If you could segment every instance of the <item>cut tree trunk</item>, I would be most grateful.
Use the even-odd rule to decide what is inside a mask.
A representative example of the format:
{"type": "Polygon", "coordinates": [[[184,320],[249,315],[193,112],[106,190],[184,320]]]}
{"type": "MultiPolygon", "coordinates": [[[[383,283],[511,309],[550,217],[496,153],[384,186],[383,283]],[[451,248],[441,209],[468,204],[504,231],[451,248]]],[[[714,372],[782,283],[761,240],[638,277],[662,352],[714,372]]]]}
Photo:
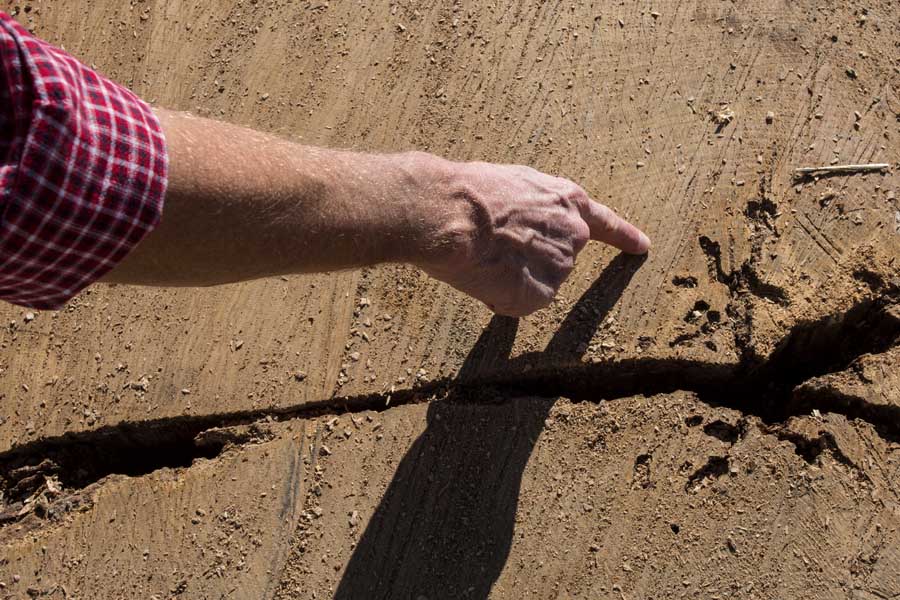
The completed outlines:
{"type": "Polygon", "coordinates": [[[900,95],[900,16],[896,3],[746,2],[573,3],[280,2],[138,3],[76,0],[17,12],[21,22],[161,107],[188,110],[316,144],[376,151],[427,150],[455,159],[521,163],[576,180],[593,196],[646,230],[655,244],[647,258],[627,257],[590,243],[553,306],[521,321],[493,317],[484,306],[409,266],[387,265],[355,272],[277,278],[217,288],[168,290],[95,285],[57,314],[0,306],[0,537],[0,597],[65,585],[69,598],[97,596],[91,587],[102,578],[109,597],[221,597],[523,597],[751,596],[889,598],[900,594],[897,519],[897,337],[900,330],[900,95]],[[229,539],[249,552],[211,576],[231,503],[254,525],[229,539]],[[886,162],[885,172],[796,177],[796,168],[886,162]],[[220,433],[264,426],[272,430],[261,438],[220,433]],[[521,395],[582,401],[515,400],[521,395]],[[190,523],[198,506],[208,517],[190,523]]]}

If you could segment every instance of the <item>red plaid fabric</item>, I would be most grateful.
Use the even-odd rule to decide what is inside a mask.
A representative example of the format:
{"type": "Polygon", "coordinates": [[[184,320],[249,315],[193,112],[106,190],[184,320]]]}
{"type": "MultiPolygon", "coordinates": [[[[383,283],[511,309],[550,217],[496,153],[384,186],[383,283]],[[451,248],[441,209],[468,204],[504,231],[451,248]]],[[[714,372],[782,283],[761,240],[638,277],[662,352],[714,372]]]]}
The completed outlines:
{"type": "Polygon", "coordinates": [[[167,180],[167,155],[161,127],[150,107],[129,91],[102,77],[61,50],[35,38],[7,14],[0,12],[0,299],[39,309],[56,309],[114,267],[160,220],[167,180]]]}

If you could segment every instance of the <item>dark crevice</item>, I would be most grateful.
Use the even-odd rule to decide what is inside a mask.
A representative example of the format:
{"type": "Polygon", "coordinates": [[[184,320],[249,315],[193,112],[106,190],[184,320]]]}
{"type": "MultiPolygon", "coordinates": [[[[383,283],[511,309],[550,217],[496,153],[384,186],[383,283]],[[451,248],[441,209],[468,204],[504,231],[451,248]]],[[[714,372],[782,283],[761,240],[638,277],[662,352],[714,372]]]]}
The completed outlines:
{"type": "Polygon", "coordinates": [[[700,246],[707,258],[707,263],[710,280],[725,283],[728,278],[722,265],[721,249],[721,245],[704,235],[699,237],[699,242],[700,246]]]}
{"type": "Polygon", "coordinates": [[[860,479],[869,480],[869,478],[861,468],[841,450],[834,435],[830,431],[821,430],[814,436],[808,436],[790,429],[784,425],[779,425],[765,428],[766,433],[774,435],[781,440],[790,442],[794,447],[795,453],[808,463],[813,464],[817,463],[821,455],[826,453],[837,462],[847,467],[855,473],[860,479]]]}
{"type": "Polygon", "coordinates": [[[746,288],[752,295],[769,300],[783,306],[790,306],[790,300],[786,291],[781,287],[763,282],[755,270],[751,267],[750,263],[745,262],[739,271],[731,274],[733,282],[728,286],[738,289],[746,288]]]}
{"type": "Polygon", "coordinates": [[[189,467],[196,458],[212,458],[220,452],[222,446],[208,445],[201,447],[194,444],[194,437],[214,422],[210,420],[192,420],[165,419],[153,422],[123,423],[93,431],[42,440],[5,453],[0,460],[0,489],[5,507],[0,502],[0,522],[14,520],[27,499],[47,485],[47,478],[54,478],[63,490],[81,489],[109,474],[140,476],[164,467],[189,467]]]}
{"type": "Polygon", "coordinates": [[[699,241],[700,246],[707,257],[710,276],[713,280],[726,285],[733,296],[743,292],[749,293],[757,297],[769,300],[783,306],[790,306],[790,300],[786,291],[781,287],[762,281],[752,265],[752,261],[745,261],[740,268],[729,272],[725,271],[722,264],[721,245],[706,236],[700,236],[699,241]]]}
{"type": "Polygon", "coordinates": [[[636,458],[633,469],[633,479],[632,484],[634,488],[646,489],[654,487],[651,478],[652,454],[641,454],[636,458]]]}
{"type": "Polygon", "coordinates": [[[885,280],[882,275],[864,268],[856,269],[852,274],[853,278],[864,283],[874,291],[878,291],[885,286],[885,280]]]}
{"type": "Polygon", "coordinates": [[[729,461],[728,457],[722,456],[710,456],[707,463],[690,475],[685,485],[685,491],[693,493],[702,487],[709,480],[716,479],[728,473],[729,471],[729,461]]]}
{"type": "MultiPolygon", "coordinates": [[[[125,422],[88,431],[30,442],[0,454],[0,520],[52,475],[66,491],[82,489],[111,474],[138,476],[166,467],[189,467],[195,459],[216,457],[227,446],[259,438],[251,433],[238,436],[215,429],[248,425],[267,420],[280,421],[375,410],[445,398],[452,389],[452,402],[490,403],[511,395],[567,397],[577,401],[594,401],[684,391],[692,392],[709,405],[731,408],[760,418],[765,424],[775,424],[814,408],[870,421],[884,438],[900,442],[900,410],[828,392],[808,391],[795,395],[796,386],[811,378],[842,370],[862,354],[884,352],[900,339],[900,311],[889,297],[862,301],[847,312],[796,325],[766,361],[743,361],[739,364],[717,364],[694,360],[642,358],[592,364],[574,360],[566,367],[540,368],[542,353],[530,353],[477,371],[477,377],[467,374],[454,379],[443,379],[389,395],[374,394],[332,399],[296,407],[233,412],[211,416],[186,416],[139,422],[125,422]]],[[[703,430],[727,442],[740,438],[743,426],[713,421],[703,430]]],[[[556,361],[567,344],[560,343],[550,355],[556,361]]],[[[473,350],[472,356],[489,355],[489,347],[473,350]]],[[[689,419],[688,425],[701,425],[702,419],[689,419]]]]}
{"type": "Polygon", "coordinates": [[[448,379],[438,380],[415,389],[399,391],[390,395],[374,394],[329,400],[293,407],[224,413],[212,416],[183,416],[147,421],[127,422],[27,443],[0,454],[0,490],[8,506],[23,501],[43,482],[43,475],[55,475],[65,490],[81,489],[111,474],[140,476],[162,468],[188,467],[195,459],[216,457],[233,440],[218,433],[210,435],[210,430],[241,426],[264,420],[280,421],[313,418],[333,414],[350,414],[369,410],[378,411],[444,397],[450,389],[467,403],[492,403],[511,393],[535,396],[565,396],[575,399],[603,400],[644,393],[653,394],[696,388],[710,392],[727,385],[734,374],[734,367],[694,361],[641,359],[594,365],[578,365],[565,370],[523,372],[526,360],[510,362],[511,367],[500,374],[481,377],[478,382],[457,383],[448,379]],[[47,460],[53,467],[45,470],[32,480],[23,483],[22,468],[40,464],[47,460]]]}
{"type": "MultiPolygon", "coordinates": [[[[50,476],[67,492],[82,489],[110,475],[141,476],[165,468],[183,468],[191,466],[196,459],[214,459],[228,446],[266,440],[271,435],[260,425],[266,422],[302,418],[315,418],[323,415],[386,408],[384,396],[372,396],[314,403],[295,408],[231,412],[208,416],[186,416],[134,422],[123,422],[89,431],[70,433],[25,444],[0,454],[0,525],[15,520],[26,499],[42,490],[50,476]]],[[[409,402],[417,393],[400,394],[398,404],[409,402]]]]}
{"type": "Polygon", "coordinates": [[[669,347],[675,347],[684,344],[697,338],[701,336],[701,332],[697,332],[687,333],[676,336],[673,340],[669,342],[669,347]]]}
{"type": "Polygon", "coordinates": [[[768,197],[763,196],[761,199],[754,199],[747,202],[745,214],[751,220],[766,222],[770,219],[774,219],[778,212],[778,205],[768,197]]]}
{"type": "Polygon", "coordinates": [[[696,288],[698,285],[698,281],[696,277],[692,276],[675,276],[672,280],[673,285],[677,287],[686,288],[696,288]]]}
{"type": "Polygon", "coordinates": [[[844,313],[829,315],[813,321],[802,322],[794,326],[789,334],[782,339],[766,362],[750,369],[748,375],[755,377],[770,378],[774,383],[792,389],[804,381],[813,377],[847,369],[854,360],[864,354],[883,353],[900,341],[900,305],[894,303],[900,298],[885,296],[878,298],[863,300],[844,313]]]}
{"type": "Polygon", "coordinates": [[[877,294],[896,295],[900,292],[900,275],[895,275],[889,278],[881,274],[865,268],[859,268],[851,274],[857,280],[867,285],[871,291],[877,294]]]}
{"type": "Polygon", "coordinates": [[[703,419],[702,415],[692,415],[685,418],[685,424],[689,427],[695,427],[703,423],[703,419]]]}
{"type": "Polygon", "coordinates": [[[793,414],[806,414],[814,409],[824,413],[830,412],[849,416],[861,419],[876,425],[886,439],[900,442],[900,404],[878,404],[861,397],[844,393],[829,386],[818,386],[814,388],[804,386],[800,386],[792,393],[790,408],[793,414]]]}
{"type": "Polygon", "coordinates": [[[605,400],[641,394],[650,395],[681,390],[694,392],[708,405],[732,408],[770,423],[782,421],[793,415],[806,414],[813,408],[826,409],[869,421],[887,438],[900,439],[899,409],[875,406],[862,400],[823,396],[820,403],[814,391],[795,399],[795,388],[808,379],[849,368],[853,361],[864,354],[883,353],[900,342],[900,309],[894,296],[863,300],[845,312],[798,324],[779,342],[767,360],[758,360],[752,352],[736,366],[677,359],[639,359],[587,365],[579,364],[563,370],[522,372],[517,366],[523,361],[534,360],[528,356],[510,361],[503,377],[481,379],[482,383],[496,385],[508,391],[549,396],[563,396],[576,400],[605,400]]]}
{"type": "Polygon", "coordinates": [[[743,435],[742,429],[740,424],[733,425],[722,420],[716,420],[705,425],[703,428],[705,434],[718,439],[729,444],[735,444],[743,435]]]}

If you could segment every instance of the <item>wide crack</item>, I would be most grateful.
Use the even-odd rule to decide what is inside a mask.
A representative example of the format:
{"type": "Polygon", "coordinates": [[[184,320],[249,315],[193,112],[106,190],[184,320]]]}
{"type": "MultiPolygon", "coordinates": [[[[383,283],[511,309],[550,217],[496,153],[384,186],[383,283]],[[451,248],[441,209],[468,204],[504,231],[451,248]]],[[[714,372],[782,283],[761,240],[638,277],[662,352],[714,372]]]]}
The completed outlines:
{"type": "MultiPolygon", "coordinates": [[[[816,408],[868,421],[886,439],[900,442],[900,408],[874,406],[859,397],[850,400],[825,393],[818,397],[807,390],[801,396],[794,393],[798,385],[809,379],[842,370],[862,354],[883,352],[900,342],[900,311],[893,294],[861,302],[843,313],[796,325],[781,341],[767,361],[745,360],[739,364],[725,365],[682,359],[639,358],[599,364],[578,363],[564,368],[530,369],[530,356],[517,357],[491,375],[438,380],[416,388],[387,395],[377,394],[332,399],[296,407],[242,411],[210,416],[182,416],[151,421],[125,422],[112,426],[35,441],[0,453],[0,526],[20,519],[27,501],[49,485],[69,492],[85,488],[112,474],[139,476],[164,468],[189,467],[197,458],[215,458],[226,446],[256,439],[252,434],[238,439],[217,429],[258,423],[372,411],[441,398],[454,390],[454,402],[485,403],[513,395],[564,397],[577,401],[598,401],[682,391],[692,392],[708,405],[732,408],[772,425],[816,408]]],[[[61,508],[49,501],[31,508],[41,516],[51,517],[61,508]]]]}

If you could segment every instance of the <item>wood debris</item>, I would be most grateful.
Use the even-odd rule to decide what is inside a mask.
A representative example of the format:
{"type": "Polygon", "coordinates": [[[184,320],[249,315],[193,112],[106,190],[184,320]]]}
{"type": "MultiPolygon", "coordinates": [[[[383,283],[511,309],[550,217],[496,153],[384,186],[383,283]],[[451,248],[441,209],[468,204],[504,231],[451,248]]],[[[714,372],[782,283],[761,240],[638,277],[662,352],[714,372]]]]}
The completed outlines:
{"type": "Polygon", "coordinates": [[[890,164],[886,163],[872,163],[868,164],[857,164],[835,165],[812,167],[805,167],[794,169],[795,176],[800,177],[818,174],[838,173],[851,174],[873,172],[882,172],[890,169],[890,164]]]}

